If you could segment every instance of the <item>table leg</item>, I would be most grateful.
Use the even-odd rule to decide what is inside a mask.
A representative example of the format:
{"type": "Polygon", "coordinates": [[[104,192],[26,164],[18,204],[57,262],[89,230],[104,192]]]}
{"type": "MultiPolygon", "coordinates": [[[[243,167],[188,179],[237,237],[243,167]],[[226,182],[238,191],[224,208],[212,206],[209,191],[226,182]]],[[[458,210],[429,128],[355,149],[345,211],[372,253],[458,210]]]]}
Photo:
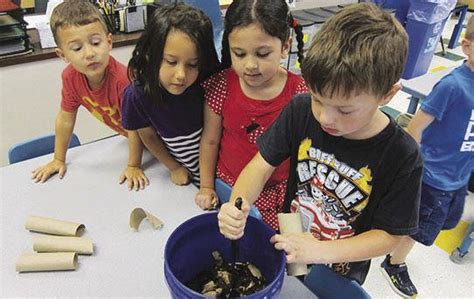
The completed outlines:
{"type": "Polygon", "coordinates": [[[470,247],[473,241],[474,235],[474,222],[470,224],[470,225],[463,241],[459,248],[460,253],[463,255],[464,255],[469,251],[469,247],[470,247]]]}
{"type": "Polygon", "coordinates": [[[467,11],[468,11],[468,5],[464,5],[456,8],[452,11],[456,10],[460,10],[460,14],[459,17],[458,22],[455,26],[452,33],[448,46],[449,49],[455,49],[463,28],[463,25],[467,11]]]}
{"type": "Polygon", "coordinates": [[[408,113],[415,114],[418,104],[419,100],[420,99],[414,96],[411,96],[409,106],[407,110],[408,113]]]}

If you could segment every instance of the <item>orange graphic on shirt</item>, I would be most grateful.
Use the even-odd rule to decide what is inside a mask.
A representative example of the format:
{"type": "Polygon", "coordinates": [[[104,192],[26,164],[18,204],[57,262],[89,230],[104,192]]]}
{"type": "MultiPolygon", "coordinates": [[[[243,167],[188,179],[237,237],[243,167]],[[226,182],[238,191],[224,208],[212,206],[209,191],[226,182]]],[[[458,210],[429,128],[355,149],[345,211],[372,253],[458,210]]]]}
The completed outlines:
{"type": "MultiPolygon", "coordinates": [[[[372,186],[369,184],[372,180],[371,171],[367,166],[362,168],[358,171],[363,175],[361,178],[354,180],[354,182],[360,189],[364,191],[368,194],[371,194],[372,186]]],[[[366,199],[353,208],[355,209],[354,210],[358,212],[361,212],[366,206],[368,204],[369,198],[366,198],[366,199]]]]}
{"type": "Polygon", "coordinates": [[[98,103],[93,101],[91,98],[84,96],[82,98],[85,104],[86,109],[96,118],[108,126],[115,131],[122,135],[127,136],[126,131],[122,128],[120,118],[117,107],[111,106],[101,107],[98,103]]]}
{"type": "Polygon", "coordinates": [[[312,143],[312,142],[309,138],[305,138],[300,144],[298,154],[298,161],[302,161],[309,158],[308,152],[311,147],[312,143]]]}

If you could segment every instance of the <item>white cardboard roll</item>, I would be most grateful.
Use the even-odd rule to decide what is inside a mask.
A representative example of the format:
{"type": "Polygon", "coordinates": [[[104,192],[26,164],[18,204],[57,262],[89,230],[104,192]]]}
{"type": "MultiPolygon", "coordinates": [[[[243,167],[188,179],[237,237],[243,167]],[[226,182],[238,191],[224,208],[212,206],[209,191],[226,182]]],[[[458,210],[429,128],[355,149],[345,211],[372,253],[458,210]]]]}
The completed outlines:
{"type": "Polygon", "coordinates": [[[79,254],[89,255],[93,254],[93,244],[91,239],[82,237],[53,236],[38,236],[33,239],[33,250],[37,252],[76,252],[79,254]]]}
{"type": "Polygon", "coordinates": [[[66,221],[57,220],[55,219],[37,216],[29,216],[26,221],[25,226],[26,229],[32,231],[56,235],[67,236],[80,236],[83,232],[86,227],[82,224],[66,221]]]}
{"type": "Polygon", "coordinates": [[[77,253],[71,252],[58,252],[54,253],[35,253],[25,254],[19,257],[16,262],[16,272],[31,272],[46,271],[69,270],[75,270],[77,266],[77,253]]]}
{"type": "MultiPolygon", "coordinates": [[[[279,213],[277,216],[278,218],[280,233],[284,234],[285,233],[299,233],[303,232],[300,214],[298,213],[279,213]]],[[[308,273],[308,269],[306,264],[296,263],[287,264],[287,274],[290,276],[295,276],[304,275],[308,273]]]]}

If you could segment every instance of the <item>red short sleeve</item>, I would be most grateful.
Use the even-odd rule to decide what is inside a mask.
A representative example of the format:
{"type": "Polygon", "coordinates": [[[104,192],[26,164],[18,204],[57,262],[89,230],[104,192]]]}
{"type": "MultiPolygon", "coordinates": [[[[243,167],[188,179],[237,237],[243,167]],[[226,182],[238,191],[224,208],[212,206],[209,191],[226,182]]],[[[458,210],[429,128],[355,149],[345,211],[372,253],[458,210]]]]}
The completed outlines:
{"type": "Polygon", "coordinates": [[[222,109],[228,93],[228,70],[224,70],[214,75],[202,83],[202,85],[205,91],[205,99],[207,103],[212,110],[214,112],[219,115],[223,114],[222,113],[222,109]]]}
{"type": "Polygon", "coordinates": [[[297,86],[295,92],[295,94],[304,93],[308,93],[309,91],[309,90],[306,83],[302,77],[299,77],[300,81],[297,86]]]}
{"type": "Polygon", "coordinates": [[[77,73],[70,64],[62,73],[62,89],[61,110],[68,112],[74,112],[78,109],[81,104],[77,93],[73,87],[75,82],[78,86],[79,80],[77,77],[77,73]]]}

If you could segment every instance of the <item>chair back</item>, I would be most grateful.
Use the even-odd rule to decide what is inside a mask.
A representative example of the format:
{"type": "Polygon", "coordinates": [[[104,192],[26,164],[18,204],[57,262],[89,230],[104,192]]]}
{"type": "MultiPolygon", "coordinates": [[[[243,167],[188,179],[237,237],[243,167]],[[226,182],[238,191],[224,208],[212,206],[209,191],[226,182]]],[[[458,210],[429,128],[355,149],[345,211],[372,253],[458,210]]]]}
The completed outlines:
{"type": "Polygon", "coordinates": [[[182,0],[182,2],[197,8],[201,10],[208,16],[211,21],[213,26],[214,36],[214,42],[218,56],[220,58],[222,35],[224,27],[223,22],[223,18],[220,7],[219,0],[182,0]]]}
{"type": "MultiPolygon", "coordinates": [[[[231,186],[227,184],[222,180],[216,177],[215,182],[215,189],[220,202],[225,203],[229,201],[232,190],[231,186]]],[[[262,217],[260,213],[257,208],[253,205],[252,206],[249,215],[254,217],[258,219],[262,219],[262,217]]]]}
{"type": "MultiPolygon", "coordinates": [[[[52,153],[54,152],[54,148],[55,136],[54,134],[44,136],[25,141],[14,145],[9,149],[8,153],[9,163],[12,164],[37,157],[52,153]]],[[[70,143],[68,148],[70,148],[81,145],[79,139],[73,132],[70,143]]]]}
{"type": "Polygon", "coordinates": [[[335,272],[328,267],[324,265],[317,264],[312,266],[311,270],[304,280],[304,284],[319,298],[340,298],[363,299],[370,299],[370,296],[356,281],[346,278],[335,272]]]}

